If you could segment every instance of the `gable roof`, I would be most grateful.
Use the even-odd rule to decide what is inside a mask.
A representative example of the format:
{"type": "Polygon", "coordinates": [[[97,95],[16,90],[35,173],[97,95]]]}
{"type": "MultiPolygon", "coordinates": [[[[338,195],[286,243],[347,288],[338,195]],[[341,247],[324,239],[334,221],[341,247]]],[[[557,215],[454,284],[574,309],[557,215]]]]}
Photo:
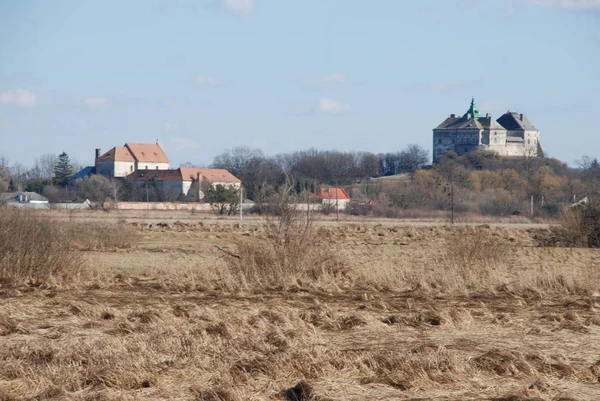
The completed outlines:
{"type": "Polygon", "coordinates": [[[114,147],[97,158],[96,162],[118,161],[127,162],[134,162],[135,160],[133,156],[129,150],[125,147],[114,147]]]}
{"type": "Polygon", "coordinates": [[[350,197],[346,191],[342,188],[321,188],[309,197],[311,198],[341,200],[350,200],[350,197]]]}
{"type": "Polygon", "coordinates": [[[139,181],[143,182],[148,181],[175,181],[180,182],[184,181],[180,169],[158,170],[147,169],[149,170],[138,170],[128,175],[126,179],[132,179],[135,181],[139,181]]]}
{"type": "Polygon", "coordinates": [[[127,148],[133,157],[138,162],[163,163],[169,163],[169,161],[159,144],[150,144],[130,143],[126,143],[124,146],[127,148]]]}
{"type": "Polygon", "coordinates": [[[525,115],[515,112],[511,112],[509,111],[497,119],[498,123],[508,130],[537,130],[537,128],[529,121],[525,115]],[[520,119],[522,115],[522,120],[520,119]]]}
{"type": "Polygon", "coordinates": [[[196,168],[186,168],[182,167],[181,169],[182,176],[185,181],[191,181],[196,180],[199,172],[201,177],[206,180],[213,183],[241,183],[240,179],[236,177],[228,171],[224,169],[196,168]]]}
{"type": "Polygon", "coordinates": [[[74,179],[86,177],[92,174],[95,174],[95,166],[87,166],[83,168],[78,172],[72,175],[71,178],[74,179]]]}
{"type": "Polygon", "coordinates": [[[504,130],[505,128],[496,121],[489,117],[479,117],[467,119],[467,116],[461,117],[449,117],[445,120],[437,127],[433,130],[444,129],[450,129],[454,130],[459,129],[463,130],[466,129],[474,129],[478,130],[485,129],[504,130]]]}

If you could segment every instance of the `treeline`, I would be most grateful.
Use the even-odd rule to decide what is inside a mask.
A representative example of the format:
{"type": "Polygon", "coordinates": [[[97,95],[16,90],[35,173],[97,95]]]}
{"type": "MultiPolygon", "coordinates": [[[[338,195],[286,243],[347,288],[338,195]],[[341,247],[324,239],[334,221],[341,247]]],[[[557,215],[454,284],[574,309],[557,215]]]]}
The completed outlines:
{"type": "MultiPolygon", "coordinates": [[[[298,193],[314,192],[321,186],[340,186],[346,189],[353,200],[350,213],[394,217],[412,210],[451,210],[496,215],[529,214],[532,196],[537,214],[554,215],[564,206],[586,197],[594,199],[600,198],[600,164],[597,160],[583,156],[575,169],[556,159],[541,157],[502,157],[490,152],[473,152],[460,157],[450,151],[433,166],[428,166],[429,156],[427,151],[417,145],[411,145],[398,152],[379,154],[360,152],[323,151],[312,149],[266,157],[261,150],[239,147],[226,151],[215,157],[210,167],[226,169],[242,180],[247,198],[258,202],[265,193],[276,191],[283,186],[292,185],[298,193]]],[[[136,185],[130,181],[94,175],[73,180],[72,175],[78,168],[65,152],[57,156],[46,155],[39,158],[30,169],[18,164],[10,165],[8,158],[0,157],[0,191],[24,190],[41,193],[53,202],[64,200],[89,199],[102,204],[105,200],[122,201],[189,201],[184,195],[173,189],[150,182],[143,186],[136,185]]]]}
{"type": "Polygon", "coordinates": [[[407,179],[389,180],[376,180],[352,186],[352,196],[355,202],[350,212],[357,214],[372,214],[383,216],[394,217],[411,210],[454,210],[458,213],[472,213],[501,216],[512,215],[530,215],[533,199],[534,215],[551,216],[560,212],[566,206],[587,197],[591,199],[600,199],[600,165],[597,160],[585,157],[579,161],[579,168],[573,169],[557,159],[532,157],[502,157],[490,152],[473,152],[461,157],[450,151],[445,155],[430,169],[417,171],[407,179]]]}
{"type": "Polygon", "coordinates": [[[249,199],[258,200],[260,189],[266,187],[276,188],[286,183],[293,183],[298,191],[309,189],[314,190],[315,186],[324,185],[347,186],[375,177],[396,175],[402,173],[412,173],[428,164],[429,158],[428,151],[417,145],[410,145],[405,149],[398,152],[382,154],[363,152],[324,151],[313,149],[271,156],[265,156],[261,150],[239,147],[226,151],[215,157],[211,167],[226,169],[243,181],[249,199]]]}

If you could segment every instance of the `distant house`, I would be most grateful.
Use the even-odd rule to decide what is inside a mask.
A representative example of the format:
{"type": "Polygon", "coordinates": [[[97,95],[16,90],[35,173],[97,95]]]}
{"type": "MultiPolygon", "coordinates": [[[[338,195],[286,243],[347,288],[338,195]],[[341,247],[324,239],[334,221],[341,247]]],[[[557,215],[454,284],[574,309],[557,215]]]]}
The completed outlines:
{"type": "Polygon", "coordinates": [[[37,208],[44,209],[49,207],[49,199],[37,193],[33,192],[8,192],[0,194],[0,203],[4,204],[9,207],[33,208],[37,208]]]}
{"type": "Polygon", "coordinates": [[[204,196],[201,183],[206,181],[215,187],[221,185],[228,188],[233,187],[237,189],[241,188],[241,181],[227,170],[221,169],[193,168],[182,168],[165,170],[138,170],[128,175],[127,179],[133,181],[139,186],[145,186],[150,184],[178,194],[183,194],[194,200],[202,200],[204,196]]]}
{"type": "Polygon", "coordinates": [[[228,171],[224,169],[196,168],[180,168],[184,179],[189,180],[190,184],[189,190],[193,192],[192,194],[188,193],[188,197],[200,200],[204,199],[204,194],[202,190],[202,182],[206,182],[210,184],[214,187],[220,185],[226,188],[230,188],[232,187],[238,190],[241,188],[241,180],[228,171]]]}
{"type": "Polygon", "coordinates": [[[109,177],[125,177],[134,172],[140,170],[168,170],[170,167],[169,160],[158,143],[154,144],[147,144],[127,143],[123,146],[114,147],[105,153],[100,155],[100,149],[96,149],[95,158],[95,173],[109,177]]]}
{"type": "Polygon", "coordinates": [[[321,188],[314,193],[310,197],[311,199],[320,200],[324,209],[331,208],[340,210],[344,210],[347,206],[351,199],[348,193],[343,188],[336,187],[332,188],[321,188]]]}

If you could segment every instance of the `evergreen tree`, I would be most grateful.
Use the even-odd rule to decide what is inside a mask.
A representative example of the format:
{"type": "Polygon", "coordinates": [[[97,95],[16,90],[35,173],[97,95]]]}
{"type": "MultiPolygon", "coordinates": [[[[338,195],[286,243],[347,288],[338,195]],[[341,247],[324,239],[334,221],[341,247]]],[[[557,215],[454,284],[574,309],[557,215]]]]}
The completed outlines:
{"type": "Polygon", "coordinates": [[[71,163],[70,159],[67,153],[63,151],[58,157],[54,170],[54,178],[53,178],[55,185],[66,186],[71,182],[71,177],[73,174],[73,167],[71,163]]]}

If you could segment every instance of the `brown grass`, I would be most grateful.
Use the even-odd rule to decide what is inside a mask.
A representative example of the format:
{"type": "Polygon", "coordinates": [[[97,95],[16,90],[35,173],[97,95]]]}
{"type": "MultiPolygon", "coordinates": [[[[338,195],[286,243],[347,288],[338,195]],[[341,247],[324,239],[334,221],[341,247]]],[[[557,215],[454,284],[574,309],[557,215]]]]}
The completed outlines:
{"type": "Polygon", "coordinates": [[[316,254],[328,248],[331,257],[342,262],[343,275],[321,270],[316,275],[304,267],[309,257],[291,247],[287,258],[277,259],[286,241],[272,242],[290,237],[288,244],[298,244],[297,231],[272,237],[278,227],[246,222],[242,227],[216,222],[204,224],[186,223],[139,228],[139,242],[128,248],[112,249],[110,244],[71,250],[85,258],[88,267],[75,283],[0,294],[0,400],[62,399],[67,400],[152,400],[167,399],[227,401],[256,400],[335,400],[394,399],[527,400],[595,400],[599,375],[600,298],[597,271],[600,255],[591,249],[535,248],[531,232],[491,227],[405,227],[358,223],[312,228],[299,249],[316,254]],[[261,270],[259,259],[250,256],[264,251],[271,270],[261,270]],[[251,279],[244,266],[256,275],[267,274],[272,278],[251,279]],[[254,248],[243,254],[239,245],[255,242],[254,248]],[[214,245],[241,258],[227,256],[214,245]]]}
{"type": "Polygon", "coordinates": [[[0,284],[12,286],[29,282],[34,285],[38,285],[47,281],[51,276],[58,277],[77,274],[82,264],[83,259],[79,253],[71,252],[69,246],[69,237],[55,224],[50,221],[40,218],[34,214],[19,210],[3,209],[0,212],[0,284]]]}

